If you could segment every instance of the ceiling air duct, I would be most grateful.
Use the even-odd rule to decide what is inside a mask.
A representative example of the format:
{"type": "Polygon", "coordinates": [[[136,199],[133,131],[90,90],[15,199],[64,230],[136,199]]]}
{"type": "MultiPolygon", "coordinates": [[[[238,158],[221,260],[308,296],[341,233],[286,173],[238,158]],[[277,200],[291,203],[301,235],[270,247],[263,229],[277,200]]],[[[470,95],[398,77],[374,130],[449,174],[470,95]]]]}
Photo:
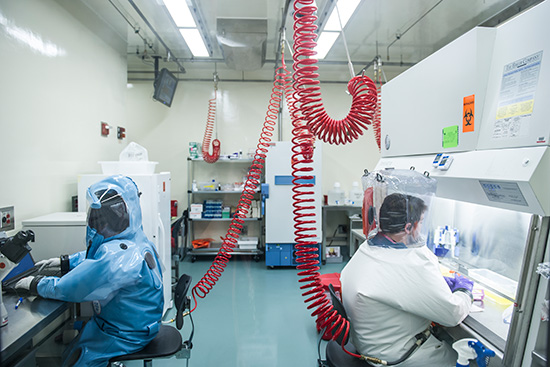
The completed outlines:
{"type": "Polygon", "coordinates": [[[261,69],[265,62],[267,33],[267,19],[247,19],[225,18],[217,18],[217,39],[221,47],[225,62],[229,68],[242,71],[248,71],[261,69]]]}

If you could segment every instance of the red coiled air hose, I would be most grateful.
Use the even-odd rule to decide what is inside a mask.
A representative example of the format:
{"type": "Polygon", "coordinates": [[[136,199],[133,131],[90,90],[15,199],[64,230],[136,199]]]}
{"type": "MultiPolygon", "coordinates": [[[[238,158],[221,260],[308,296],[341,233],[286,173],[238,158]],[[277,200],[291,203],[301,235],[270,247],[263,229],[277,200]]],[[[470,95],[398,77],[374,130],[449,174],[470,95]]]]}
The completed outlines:
{"type": "Polygon", "coordinates": [[[222,245],[217,255],[209,269],[198,283],[193,287],[192,292],[194,302],[194,306],[191,312],[195,310],[197,306],[197,298],[204,298],[218,281],[231,257],[233,250],[237,245],[237,241],[243,227],[245,217],[250,209],[252,200],[261,182],[261,176],[269,144],[273,135],[274,127],[276,124],[278,111],[281,104],[283,94],[287,94],[290,86],[290,72],[287,71],[284,61],[284,55],[283,53],[282,66],[276,69],[276,74],[268,109],[264,123],[257,146],[252,164],[237,206],[237,209],[226,234],[222,241],[222,245]]]}
{"type": "Polygon", "coordinates": [[[208,163],[212,163],[216,162],[219,158],[220,154],[220,149],[221,143],[217,138],[212,141],[212,154],[209,153],[210,143],[212,136],[213,129],[215,121],[216,111],[217,87],[215,87],[214,92],[214,97],[209,100],[207,123],[202,145],[202,153],[204,161],[208,163]]]}
{"type": "Polygon", "coordinates": [[[373,125],[373,129],[375,137],[376,142],[380,151],[381,147],[381,91],[382,82],[381,77],[381,72],[382,71],[378,70],[377,75],[376,85],[377,89],[377,103],[376,107],[374,120],[373,125]]]}
{"type": "Polygon", "coordinates": [[[322,104],[317,71],[317,61],[314,57],[316,53],[313,49],[316,45],[315,40],[317,36],[314,32],[317,27],[314,22],[317,18],[313,13],[318,9],[312,4],[314,0],[297,0],[294,5],[295,12],[294,17],[294,82],[293,86],[294,96],[301,119],[305,120],[305,124],[311,132],[322,141],[332,144],[347,144],[360,137],[374,119],[377,97],[376,86],[371,79],[363,75],[352,78],[348,84],[348,90],[352,97],[352,103],[350,111],[344,119],[336,120],[329,117],[322,104]]]}
{"type": "MultiPolygon", "coordinates": [[[[296,251],[298,256],[300,283],[305,283],[299,288],[307,290],[302,294],[308,298],[303,302],[308,303],[307,309],[314,309],[312,316],[317,316],[318,323],[322,328],[326,327],[334,340],[343,333],[346,341],[350,327],[349,322],[338,315],[325,295],[320,279],[317,242],[315,238],[316,223],[314,215],[315,204],[313,196],[312,184],[305,183],[305,179],[310,179],[314,135],[323,141],[333,144],[346,144],[362,135],[362,129],[366,129],[374,120],[377,102],[377,93],[375,85],[370,78],[363,76],[354,77],[348,84],[348,90],[352,96],[352,105],[348,116],[342,120],[331,119],[322,106],[317,77],[317,69],[314,49],[316,45],[315,7],[312,0],[296,0],[294,4],[294,48],[293,103],[290,109],[293,127],[293,190],[296,251]]],[[[342,349],[349,354],[361,359],[361,355],[348,352],[342,342],[342,349]]]]}

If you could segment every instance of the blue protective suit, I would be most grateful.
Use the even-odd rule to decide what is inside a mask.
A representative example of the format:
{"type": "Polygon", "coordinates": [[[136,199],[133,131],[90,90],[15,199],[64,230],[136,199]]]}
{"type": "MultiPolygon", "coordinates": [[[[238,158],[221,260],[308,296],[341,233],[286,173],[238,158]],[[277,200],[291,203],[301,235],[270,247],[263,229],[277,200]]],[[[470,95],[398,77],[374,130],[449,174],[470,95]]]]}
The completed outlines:
{"type": "Polygon", "coordinates": [[[106,239],[88,224],[86,237],[87,251],[73,254],[69,258],[70,271],[61,278],[55,277],[44,277],[37,283],[37,292],[41,297],[73,302],[92,301],[94,315],[86,324],[79,336],[67,349],[64,354],[64,366],[106,366],[110,358],[140,350],[150,342],[158,333],[163,309],[163,289],[161,265],[153,244],[146,237],[143,231],[138,189],[135,183],[126,176],[112,176],[92,185],[88,190],[88,199],[91,203],[91,207],[101,205],[94,194],[101,190],[114,190],[119,193],[126,204],[129,217],[129,226],[122,232],[106,239]]]}

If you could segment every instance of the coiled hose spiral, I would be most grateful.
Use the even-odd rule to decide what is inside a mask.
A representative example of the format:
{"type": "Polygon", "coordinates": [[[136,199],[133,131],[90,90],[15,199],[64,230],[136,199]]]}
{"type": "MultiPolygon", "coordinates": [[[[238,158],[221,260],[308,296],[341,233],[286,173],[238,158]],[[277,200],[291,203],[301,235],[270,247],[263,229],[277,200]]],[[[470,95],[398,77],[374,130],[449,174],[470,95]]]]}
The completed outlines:
{"type": "Polygon", "coordinates": [[[192,312],[196,309],[198,298],[204,298],[215,285],[221,276],[229,260],[234,249],[237,245],[237,241],[244,225],[244,219],[250,209],[254,194],[256,193],[261,182],[261,177],[269,145],[271,141],[277,120],[278,112],[284,95],[287,94],[290,87],[290,72],[287,71],[284,61],[284,55],[283,53],[282,66],[276,69],[276,73],[274,83],[267,113],[250,169],[233,218],[226,234],[222,241],[222,245],[209,269],[201,279],[192,289],[192,294],[194,305],[192,312]]]}
{"type": "MultiPolygon", "coordinates": [[[[332,144],[345,144],[357,139],[374,120],[377,102],[377,91],[375,85],[371,79],[363,75],[352,78],[348,84],[348,90],[353,98],[350,113],[342,120],[334,120],[328,116],[321,102],[315,54],[316,38],[316,8],[312,0],[295,0],[294,5],[294,25],[293,104],[290,110],[293,127],[293,186],[295,237],[299,275],[300,289],[305,290],[303,296],[308,297],[304,302],[309,304],[307,309],[313,309],[312,316],[317,317],[317,323],[323,328],[328,328],[328,333],[332,333],[332,338],[337,339],[342,332],[346,341],[350,328],[349,322],[341,317],[333,307],[326,296],[320,280],[317,242],[315,238],[316,223],[314,215],[315,205],[313,195],[312,184],[304,183],[306,179],[311,179],[311,168],[314,137],[332,144]]],[[[358,354],[351,353],[342,346],[345,352],[356,357],[361,358],[358,354]]]]}
{"type": "Polygon", "coordinates": [[[202,150],[203,160],[208,163],[215,163],[219,159],[221,143],[217,138],[212,141],[212,154],[209,153],[210,145],[216,114],[217,87],[214,90],[214,97],[209,100],[207,123],[203,139],[202,146],[202,150]]]}

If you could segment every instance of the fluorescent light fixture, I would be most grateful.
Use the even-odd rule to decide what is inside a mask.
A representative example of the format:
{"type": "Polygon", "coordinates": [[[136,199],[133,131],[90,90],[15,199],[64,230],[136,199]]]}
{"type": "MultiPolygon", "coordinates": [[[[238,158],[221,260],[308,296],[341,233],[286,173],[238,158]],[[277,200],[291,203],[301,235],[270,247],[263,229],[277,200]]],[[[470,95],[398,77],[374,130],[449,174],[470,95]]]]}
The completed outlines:
{"type": "Polygon", "coordinates": [[[352,15],[361,1],[362,0],[338,0],[335,5],[332,11],[324,28],[324,31],[341,31],[340,23],[341,21],[342,26],[342,30],[344,28],[352,15]],[[340,18],[340,22],[338,17],[339,12],[340,18]],[[337,11],[336,7],[338,7],[338,11],[337,11]]]}
{"type": "Polygon", "coordinates": [[[163,0],[165,5],[173,19],[177,27],[196,27],[196,24],[194,20],[190,10],[185,0],[163,0]]]}
{"type": "Polygon", "coordinates": [[[327,32],[323,31],[320,36],[318,40],[317,45],[314,50],[318,53],[313,58],[321,59],[325,58],[327,54],[340,34],[340,32],[327,32]]]}
{"type": "Polygon", "coordinates": [[[210,56],[208,51],[205,45],[198,29],[194,28],[187,29],[180,29],[180,33],[181,33],[191,51],[195,57],[206,57],[210,56]]]}

